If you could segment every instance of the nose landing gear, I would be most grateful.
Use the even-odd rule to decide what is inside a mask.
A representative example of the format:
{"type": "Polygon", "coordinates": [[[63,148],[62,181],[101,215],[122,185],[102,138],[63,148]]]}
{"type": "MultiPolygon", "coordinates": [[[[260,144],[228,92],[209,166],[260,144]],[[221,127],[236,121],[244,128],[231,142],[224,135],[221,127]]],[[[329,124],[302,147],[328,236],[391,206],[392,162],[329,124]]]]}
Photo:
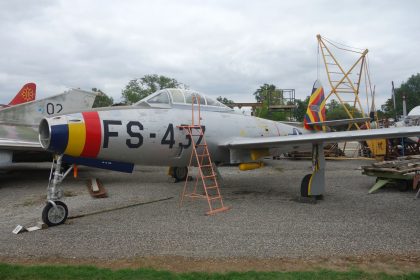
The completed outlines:
{"type": "Polygon", "coordinates": [[[42,218],[43,222],[49,226],[54,226],[62,224],[65,222],[68,216],[68,209],[65,203],[59,200],[63,197],[63,192],[59,185],[62,181],[69,173],[73,168],[73,166],[71,166],[66,169],[62,169],[62,155],[61,155],[53,159],[47,190],[47,202],[42,212],[42,218]]]}

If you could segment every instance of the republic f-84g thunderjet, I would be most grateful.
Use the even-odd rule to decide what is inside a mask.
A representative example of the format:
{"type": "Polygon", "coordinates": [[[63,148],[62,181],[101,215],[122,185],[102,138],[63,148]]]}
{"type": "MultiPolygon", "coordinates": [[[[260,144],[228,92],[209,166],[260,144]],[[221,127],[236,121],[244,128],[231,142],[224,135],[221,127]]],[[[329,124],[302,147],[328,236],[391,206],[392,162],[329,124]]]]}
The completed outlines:
{"type": "Polygon", "coordinates": [[[43,148],[59,155],[57,162],[53,163],[54,175],[50,179],[48,190],[48,201],[43,211],[43,221],[49,225],[58,225],[66,220],[68,213],[67,206],[60,200],[64,194],[58,185],[68,172],[60,169],[62,160],[76,163],[122,171],[131,172],[135,164],[144,165],[169,166],[178,169],[188,166],[193,145],[199,145],[202,136],[191,137],[181,127],[193,123],[192,104],[194,99],[200,101],[201,125],[213,163],[238,163],[245,170],[256,167],[260,157],[305,149],[312,150],[313,173],[305,176],[302,181],[300,193],[304,196],[315,196],[322,195],[324,191],[324,170],[323,143],[380,138],[390,138],[420,135],[420,127],[409,127],[389,129],[378,129],[328,133],[322,132],[322,123],[325,119],[325,103],[323,89],[319,82],[315,82],[304,121],[304,129],[269,120],[239,114],[219,102],[194,91],[177,89],[162,89],[131,106],[121,107],[101,108],[80,113],[44,118],[39,125],[39,139],[43,148]]]}

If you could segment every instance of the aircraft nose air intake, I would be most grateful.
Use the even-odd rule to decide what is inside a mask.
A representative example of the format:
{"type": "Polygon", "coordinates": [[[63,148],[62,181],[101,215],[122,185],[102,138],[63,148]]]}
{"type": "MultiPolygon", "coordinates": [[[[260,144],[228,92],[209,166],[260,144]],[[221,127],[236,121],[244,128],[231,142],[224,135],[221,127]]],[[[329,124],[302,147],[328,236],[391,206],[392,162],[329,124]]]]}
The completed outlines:
{"type": "Polygon", "coordinates": [[[69,130],[67,122],[67,118],[64,116],[59,116],[61,117],[44,118],[41,122],[39,126],[39,139],[42,147],[47,150],[53,152],[60,154],[63,154],[66,148],[68,141],[69,130]]]}
{"type": "Polygon", "coordinates": [[[39,125],[39,140],[43,149],[59,154],[63,154],[75,157],[96,158],[101,149],[102,135],[101,121],[98,112],[92,111],[94,112],[83,112],[79,114],[66,115],[48,118],[44,118],[39,125]]]}
{"type": "Polygon", "coordinates": [[[48,149],[50,142],[50,138],[51,134],[49,125],[47,120],[46,119],[42,119],[39,126],[39,140],[41,145],[44,149],[48,149]]]}

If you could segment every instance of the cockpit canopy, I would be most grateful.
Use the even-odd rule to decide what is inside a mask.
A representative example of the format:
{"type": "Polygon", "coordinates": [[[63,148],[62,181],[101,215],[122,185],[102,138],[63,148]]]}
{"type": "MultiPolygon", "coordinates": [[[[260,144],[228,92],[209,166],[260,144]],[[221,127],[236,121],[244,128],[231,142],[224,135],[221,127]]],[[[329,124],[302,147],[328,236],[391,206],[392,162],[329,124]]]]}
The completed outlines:
{"type": "Polygon", "coordinates": [[[232,109],[226,106],[220,102],[202,94],[195,91],[190,90],[178,89],[164,89],[156,92],[134,104],[135,106],[146,105],[157,108],[171,108],[173,107],[184,108],[188,105],[190,109],[194,98],[194,103],[196,104],[200,103],[200,108],[205,110],[224,111],[232,111],[232,109]]]}

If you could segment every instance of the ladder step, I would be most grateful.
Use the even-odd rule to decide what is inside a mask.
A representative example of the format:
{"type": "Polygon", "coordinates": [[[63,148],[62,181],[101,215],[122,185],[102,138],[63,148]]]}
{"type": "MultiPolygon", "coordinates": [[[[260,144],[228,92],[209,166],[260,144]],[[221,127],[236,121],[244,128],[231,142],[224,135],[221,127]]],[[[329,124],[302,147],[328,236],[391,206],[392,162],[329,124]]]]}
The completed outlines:
{"type": "Polygon", "coordinates": [[[210,202],[211,201],[223,198],[221,196],[217,196],[215,197],[209,197],[210,202]]]}
{"type": "Polygon", "coordinates": [[[211,215],[221,212],[226,211],[230,209],[230,207],[228,207],[224,206],[224,207],[214,209],[207,212],[206,215],[211,215]]]}
{"type": "Polygon", "coordinates": [[[216,174],[212,174],[212,175],[203,176],[204,179],[211,178],[215,178],[216,176],[216,174]]]}
{"type": "Polygon", "coordinates": [[[212,167],[211,163],[210,165],[201,165],[200,168],[207,167],[212,167]]]}
{"type": "Polygon", "coordinates": [[[206,187],[206,189],[217,189],[218,187],[219,186],[216,185],[212,186],[206,187]]]}

